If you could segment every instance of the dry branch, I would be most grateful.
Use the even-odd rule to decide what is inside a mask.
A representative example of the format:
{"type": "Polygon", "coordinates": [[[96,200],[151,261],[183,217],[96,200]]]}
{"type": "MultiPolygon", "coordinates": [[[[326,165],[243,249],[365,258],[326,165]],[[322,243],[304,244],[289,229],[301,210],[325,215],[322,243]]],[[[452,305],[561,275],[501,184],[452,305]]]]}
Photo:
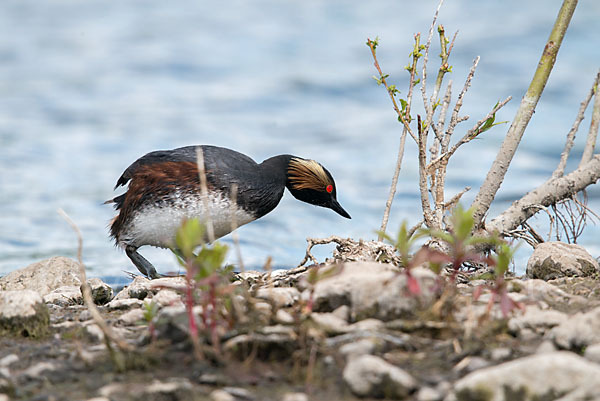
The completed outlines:
{"type": "Polygon", "coordinates": [[[598,77],[593,88],[595,92],[595,96],[594,105],[592,111],[592,115],[589,132],[587,138],[586,143],[583,154],[581,159],[580,166],[585,164],[591,160],[595,148],[597,135],[600,122],[600,95],[598,92],[598,77]]]}
{"type": "Polygon", "coordinates": [[[199,145],[196,149],[197,157],[197,161],[199,176],[201,187],[201,191],[204,210],[206,211],[206,225],[208,237],[209,242],[214,242],[215,238],[213,221],[209,212],[209,205],[207,180],[205,168],[205,161],[202,148],[199,145]]]}
{"type": "Polygon", "coordinates": [[[77,226],[64,210],[58,208],[58,212],[76,233],[78,240],[78,262],[81,285],[81,289],[84,302],[90,313],[94,322],[101,330],[104,335],[105,344],[113,362],[118,371],[124,371],[126,367],[123,352],[130,352],[134,348],[114,333],[112,329],[105,321],[96,307],[92,298],[91,290],[87,281],[85,267],[82,260],[83,238],[81,232],[77,226]],[[112,347],[112,343],[117,344],[118,350],[112,347]]]}
{"type": "Polygon", "coordinates": [[[486,225],[486,229],[491,232],[497,231],[502,234],[506,234],[515,229],[526,221],[541,209],[533,206],[540,205],[546,207],[553,205],[562,200],[571,197],[593,183],[597,182],[600,177],[600,155],[595,155],[589,162],[569,174],[562,177],[550,179],[515,202],[506,210],[486,225]]]}
{"type": "Polygon", "coordinates": [[[576,6],[578,0],[564,0],[549,38],[546,44],[530,86],[522,100],[516,115],[496,157],[472,205],[475,209],[474,216],[477,224],[481,224],[484,216],[487,212],[502,182],[527,126],[534,112],[536,106],[541,96],[555,62],[557,54],[576,6]]]}
{"type": "MultiPolygon", "coordinates": [[[[395,169],[386,204],[380,228],[380,232],[384,233],[386,230],[390,212],[394,197],[396,192],[398,179],[402,164],[405,146],[406,138],[408,131],[407,126],[403,124],[404,125],[397,156],[395,169]]],[[[418,54],[413,51],[413,59],[410,72],[409,88],[406,101],[406,106],[404,116],[404,120],[408,120],[410,118],[410,114],[413,92],[416,80],[416,70],[418,58],[418,54]]],[[[415,49],[418,49],[420,40],[420,34],[415,34],[414,38],[415,42],[415,49]]],[[[372,45],[369,45],[377,67],[379,65],[376,58],[376,54],[372,45]]],[[[380,234],[378,240],[380,241],[383,239],[382,234],[380,234]]]]}
{"type": "Polygon", "coordinates": [[[575,136],[581,122],[584,118],[584,114],[587,107],[595,93],[600,79],[600,71],[596,76],[594,83],[587,96],[582,102],[574,123],[568,134],[563,152],[562,151],[560,161],[552,176],[554,178],[560,177],[564,175],[564,172],[570,152],[574,143],[575,136]]]}

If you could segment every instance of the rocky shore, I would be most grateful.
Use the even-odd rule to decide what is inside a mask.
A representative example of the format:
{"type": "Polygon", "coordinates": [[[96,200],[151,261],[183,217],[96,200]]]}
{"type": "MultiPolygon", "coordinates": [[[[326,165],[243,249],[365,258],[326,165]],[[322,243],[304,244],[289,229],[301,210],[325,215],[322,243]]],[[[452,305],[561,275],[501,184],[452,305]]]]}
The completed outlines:
{"type": "MultiPolygon", "coordinates": [[[[456,284],[424,267],[413,268],[409,277],[396,265],[338,257],[332,265],[265,272],[248,271],[232,275],[224,296],[222,320],[209,330],[201,330],[200,349],[189,338],[189,317],[186,307],[186,279],[179,277],[151,280],[139,277],[117,292],[97,278],[88,280],[96,306],[110,330],[128,346],[123,348],[108,340],[83,301],[78,262],[60,256],[44,260],[0,278],[0,400],[214,400],[271,400],[275,401],[384,399],[421,400],[600,400],[600,269],[597,262],[580,246],[548,242],[537,247],[527,266],[527,276],[506,278],[509,298],[520,306],[505,317],[491,290],[481,290],[488,282],[476,273],[462,275],[456,284]]],[[[206,304],[193,307],[195,317],[209,313],[206,304]]]]}

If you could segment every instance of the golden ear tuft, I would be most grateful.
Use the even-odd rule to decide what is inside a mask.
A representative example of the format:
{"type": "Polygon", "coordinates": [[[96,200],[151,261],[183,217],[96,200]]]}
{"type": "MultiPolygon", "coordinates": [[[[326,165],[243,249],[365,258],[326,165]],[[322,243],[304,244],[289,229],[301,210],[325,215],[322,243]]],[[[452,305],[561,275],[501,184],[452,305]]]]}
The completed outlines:
{"type": "Polygon", "coordinates": [[[313,160],[308,160],[296,158],[292,158],[288,166],[288,178],[293,188],[298,190],[307,189],[313,189],[319,191],[325,191],[328,186],[334,184],[324,169],[319,163],[313,160]]]}

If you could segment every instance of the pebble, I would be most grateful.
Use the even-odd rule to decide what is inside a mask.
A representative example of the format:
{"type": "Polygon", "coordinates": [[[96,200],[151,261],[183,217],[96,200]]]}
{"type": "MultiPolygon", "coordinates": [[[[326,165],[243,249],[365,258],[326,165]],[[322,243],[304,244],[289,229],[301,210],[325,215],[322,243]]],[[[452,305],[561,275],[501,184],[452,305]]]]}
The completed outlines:
{"type": "Polygon", "coordinates": [[[597,399],[598,391],[597,385],[600,381],[600,367],[573,353],[564,351],[536,354],[475,371],[460,379],[454,385],[453,394],[445,400],[454,400],[481,399],[482,394],[486,395],[485,399],[494,400],[509,400],[505,394],[527,394],[527,400],[544,399],[550,394],[560,394],[563,399],[597,399]]]}
{"type": "Polygon", "coordinates": [[[526,273],[528,277],[549,280],[564,277],[586,277],[600,272],[600,267],[598,261],[593,258],[586,249],[579,245],[575,244],[569,244],[555,241],[553,242],[545,242],[538,245],[529,259],[527,263],[526,273]]]}
{"type": "Polygon", "coordinates": [[[0,335],[7,332],[9,335],[39,337],[43,336],[47,332],[49,325],[49,313],[48,309],[39,293],[31,290],[10,290],[6,291],[0,291],[0,335]]]}
{"type": "Polygon", "coordinates": [[[236,401],[235,397],[227,392],[223,390],[218,389],[213,391],[210,394],[210,399],[213,401],[236,401]]]}
{"type": "Polygon", "coordinates": [[[143,306],[143,302],[139,299],[133,298],[128,299],[114,299],[105,305],[108,309],[117,310],[125,310],[133,308],[138,308],[143,306]]]}
{"type": "Polygon", "coordinates": [[[349,387],[354,394],[360,397],[371,397],[378,398],[382,397],[403,399],[416,389],[417,383],[415,379],[405,371],[398,367],[391,364],[376,356],[370,355],[363,355],[349,359],[343,372],[343,377],[344,381],[349,387]]]}
{"type": "Polygon", "coordinates": [[[284,394],[281,400],[282,401],[309,401],[308,395],[304,393],[300,393],[296,392],[297,393],[288,393],[284,394]]]}
{"type": "Polygon", "coordinates": [[[0,367],[8,367],[19,360],[19,357],[15,354],[10,354],[0,359],[0,367]]]}
{"type": "Polygon", "coordinates": [[[595,344],[590,346],[586,348],[584,355],[585,358],[593,362],[600,364],[600,342],[599,344],[595,344]]]}

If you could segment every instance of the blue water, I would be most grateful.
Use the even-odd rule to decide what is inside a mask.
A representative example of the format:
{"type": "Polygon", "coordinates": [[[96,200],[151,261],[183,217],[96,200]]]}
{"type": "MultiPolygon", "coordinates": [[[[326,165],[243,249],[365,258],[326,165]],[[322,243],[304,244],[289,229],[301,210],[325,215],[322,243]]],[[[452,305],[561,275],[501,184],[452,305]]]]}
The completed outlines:
{"type": "MultiPolygon", "coordinates": [[[[407,74],[403,69],[412,48],[412,34],[419,31],[426,35],[437,1],[253,1],[231,1],[225,5],[202,1],[173,3],[156,0],[107,2],[99,0],[3,0],[0,9],[0,275],[46,257],[76,254],[76,235],[55,211],[62,207],[81,228],[84,239],[84,259],[92,276],[123,277],[123,270],[136,271],[124,254],[110,243],[106,227],[114,212],[101,202],[114,196],[112,189],[121,172],[138,157],[150,151],[192,144],[212,144],[234,148],[260,161],[275,154],[286,153],[317,159],[331,171],[337,181],[339,201],[354,218],[348,221],[330,211],[298,202],[287,194],[275,212],[238,230],[245,267],[260,268],[269,255],[278,267],[294,267],[304,256],[305,238],[332,235],[371,238],[379,226],[393,170],[401,130],[384,90],[373,82],[374,69],[366,38],[380,36],[379,61],[405,95],[407,74]]],[[[475,0],[447,0],[439,18],[449,32],[460,31],[452,59],[455,96],[475,56],[481,55],[481,63],[461,113],[472,116],[458,131],[459,136],[501,99],[511,94],[515,99],[498,114],[498,120],[511,120],[531,77],[561,2],[557,0],[486,2],[475,0]]],[[[581,2],[560,51],[556,67],[490,215],[494,216],[513,200],[545,180],[555,168],[566,134],[600,64],[599,39],[600,2],[581,2]]],[[[463,198],[469,204],[489,167],[507,127],[502,125],[459,151],[450,166],[447,188],[449,197],[468,184],[475,188],[463,198]]],[[[403,218],[415,223],[420,215],[414,143],[409,143],[389,226],[393,231],[403,218]]],[[[141,251],[162,271],[175,270],[175,261],[168,251],[149,249],[141,251]]],[[[592,225],[579,241],[595,256],[600,255],[599,228],[592,225]]],[[[515,269],[522,272],[530,249],[522,245],[515,269]]],[[[590,205],[600,211],[599,190],[594,187],[589,190],[590,205]]],[[[589,117],[582,124],[574,156],[581,152],[589,117]]],[[[548,221],[542,217],[534,223],[542,232],[548,221]]],[[[321,258],[331,251],[332,245],[316,252],[321,258]]],[[[437,46],[430,57],[430,65],[436,65],[437,46]]]]}

